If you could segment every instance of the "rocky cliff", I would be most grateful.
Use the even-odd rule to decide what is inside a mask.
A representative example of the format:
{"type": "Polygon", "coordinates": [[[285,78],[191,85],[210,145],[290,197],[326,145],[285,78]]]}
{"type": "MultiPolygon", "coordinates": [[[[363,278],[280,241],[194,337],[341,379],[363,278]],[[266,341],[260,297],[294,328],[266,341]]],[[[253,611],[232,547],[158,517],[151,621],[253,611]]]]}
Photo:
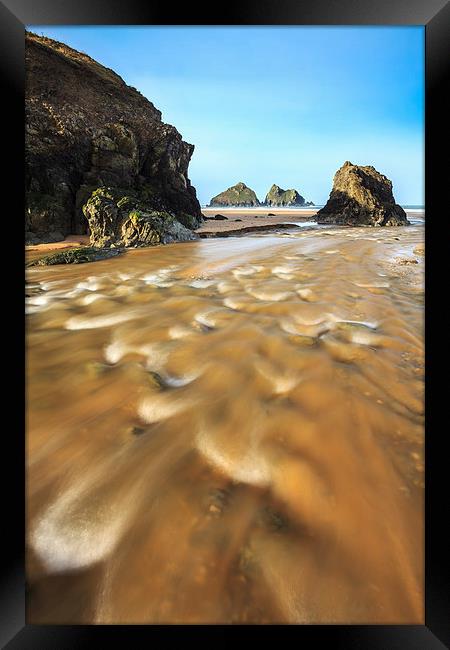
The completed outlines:
{"type": "Polygon", "coordinates": [[[274,184],[270,189],[265,198],[265,205],[274,207],[289,206],[305,206],[305,199],[294,189],[285,190],[274,184]]]}
{"type": "Polygon", "coordinates": [[[211,199],[210,206],[227,206],[246,207],[259,206],[260,203],[254,191],[246,186],[243,182],[240,182],[211,199]]]}
{"type": "Polygon", "coordinates": [[[409,225],[406,213],[395,201],[392,190],[392,182],[385,176],[381,174],[372,166],[359,166],[347,161],[335,174],[331,193],[327,203],[316,215],[317,222],[323,224],[330,223],[354,226],[400,226],[409,225]]]}
{"type": "Polygon", "coordinates": [[[61,43],[26,32],[26,242],[35,243],[62,240],[68,233],[81,234],[91,232],[92,245],[147,245],[155,242],[189,237],[189,232],[202,222],[200,206],[188,177],[188,166],[195,147],[185,142],[175,128],[162,122],[160,111],[134,88],[127,86],[119,76],[87,56],[61,43]],[[114,200],[115,210],[110,207],[114,200]]]}

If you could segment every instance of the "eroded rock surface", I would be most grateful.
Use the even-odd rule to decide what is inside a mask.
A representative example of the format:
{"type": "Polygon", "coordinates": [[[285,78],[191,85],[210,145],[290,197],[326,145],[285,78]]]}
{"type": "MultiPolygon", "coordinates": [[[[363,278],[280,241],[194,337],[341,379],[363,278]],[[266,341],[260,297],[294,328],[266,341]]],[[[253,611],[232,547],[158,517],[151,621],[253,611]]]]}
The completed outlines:
{"type": "MultiPolygon", "coordinates": [[[[134,88],[130,87],[113,71],[104,67],[86,55],[56,41],[26,32],[26,242],[32,244],[61,240],[68,234],[84,234],[88,232],[88,223],[82,209],[99,188],[111,188],[126,196],[128,191],[132,192],[135,203],[133,207],[145,213],[152,212],[165,213],[188,229],[196,229],[202,221],[200,206],[188,177],[188,166],[195,146],[185,142],[175,128],[162,122],[160,111],[134,88]]],[[[98,240],[95,236],[91,244],[98,246],[98,240]]],[[[175,232],[173,223],[170,232],[175,232]]]]}
{"type": "MultiPolygon", "coordinates": [[[[139,193],[124,189],[110,188],[100,188],[94,191],[82,209],[89,223],[91,245],[102,248],[115,247],[134,247],[147,246],[176,241],[186,241],[196,239],[195,235],[177,219],[167,211],[153,209],[150,202],[146,202],[139,193]]],[[[190,215],[185,215],[187,221],[190,215]]]]}
{"type": "Polygon", "coordinates": [[[317,223],[325,224],[329,223],[354,226],[404,226],[409,224],[406,214],[402,207],[395,203],[392,190],[392,182],[385,176],[380,173],[372,166],[359,166],[347,161],[335,174],[331,193],[326,205],[316,214],[317,223]]]}

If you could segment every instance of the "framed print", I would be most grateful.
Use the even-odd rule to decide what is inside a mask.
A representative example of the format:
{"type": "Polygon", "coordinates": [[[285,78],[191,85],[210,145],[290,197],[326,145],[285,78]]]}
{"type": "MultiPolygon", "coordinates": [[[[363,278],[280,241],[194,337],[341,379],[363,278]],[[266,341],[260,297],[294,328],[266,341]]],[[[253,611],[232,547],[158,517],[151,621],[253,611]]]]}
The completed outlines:
{"type": "MultiPolygon", "coordinates": [[[[190,7],[175,14],[156,4],[101,2],[78,4],[5,0],[0,4],[7,145],[4,224],[18,273],[8,274],[6,285],[25,281],[25,319],[11,329],[24,363],[13,362],[6,395],[23,395],[24,409],[14,408],[14,435],[5,435],[7,467],[4,569],[2,581],[2,643],[9,648],[69,648],[194,632],[247,633],[260,626],[313,643],[360,648],[443,648],[449,644],[448,595],[444,430],[437,417],[444,400],[445,328],[442,321],[443,235],[448,103],[443,91],[447,84],[449,7],[447,2],[266,2],[228,5],[220,15],[190,7]],[[17,213],[24,208],[25,230],[17,213]]],[[[13,306],[23,290],[12,285],[13,306]]]]}

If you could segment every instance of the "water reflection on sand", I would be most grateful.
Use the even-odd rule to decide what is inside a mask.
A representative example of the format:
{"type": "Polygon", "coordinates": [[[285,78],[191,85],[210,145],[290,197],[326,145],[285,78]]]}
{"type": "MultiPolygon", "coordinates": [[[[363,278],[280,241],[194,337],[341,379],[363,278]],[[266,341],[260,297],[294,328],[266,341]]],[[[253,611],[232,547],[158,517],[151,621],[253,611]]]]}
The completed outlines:
{"type": "Polygon", "coordinates": [[[43,267],[27,271],[27,561],[29,622],[62,623],[330,622],[347,623],[423,623],[423,259],[412,251],[423,239],[423,226],[405,228],[299,230],[281,234],[209,240],[129,252],[111,260],[74,267],[43,267]]]}

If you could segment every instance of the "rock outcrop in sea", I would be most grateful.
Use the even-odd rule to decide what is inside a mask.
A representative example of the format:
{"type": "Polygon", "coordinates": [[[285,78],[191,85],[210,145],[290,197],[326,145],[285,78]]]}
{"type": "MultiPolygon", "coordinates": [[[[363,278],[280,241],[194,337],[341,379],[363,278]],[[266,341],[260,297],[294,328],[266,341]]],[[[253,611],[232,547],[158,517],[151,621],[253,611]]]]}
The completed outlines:
{"type": "Polygon", "coordinates": [[[372,166],[357,166],[348,161],[334,174],[333,187],[326,205],[317,212],[316,219],[318,224],[335,224],[355,226],[404,226],[409,224],[406,214],[402,207],[395,203],[392,190],[392,182],[385,176],[380,173],[372,166]]]}
{"type": "Polygon", "coordinates": [[[202,218],[200,206],[188,177],[188,166],[195,146],[183,141],[176,128],[162,122],[160,111],[134,88],[130,87],[113,71],[104,67],[86,55],[54,40],[26,32],[26,242],[32,244],[61,240],[68,234],[91,234],[91,246],[138,246],[167,241],[193,238],[191,231],[200,225],[202,218]]]}
{"type": "Polygon", "coordinates": [[[254,191],[250,188],[246,186],[243,182],[239,182],[211,199],[210,204],[211,207],[217,206],[252,207],[261,205],[254,191]]]}
{"type": "Polygon", "coordinates": [[[301,206],[310,205],[310,203],[305,203],[305,199],[294,189],[284,190],[277,185],[273,184],[266,196],[264,204],[267,206],[275,207],[292,206],[301,206]]]}

